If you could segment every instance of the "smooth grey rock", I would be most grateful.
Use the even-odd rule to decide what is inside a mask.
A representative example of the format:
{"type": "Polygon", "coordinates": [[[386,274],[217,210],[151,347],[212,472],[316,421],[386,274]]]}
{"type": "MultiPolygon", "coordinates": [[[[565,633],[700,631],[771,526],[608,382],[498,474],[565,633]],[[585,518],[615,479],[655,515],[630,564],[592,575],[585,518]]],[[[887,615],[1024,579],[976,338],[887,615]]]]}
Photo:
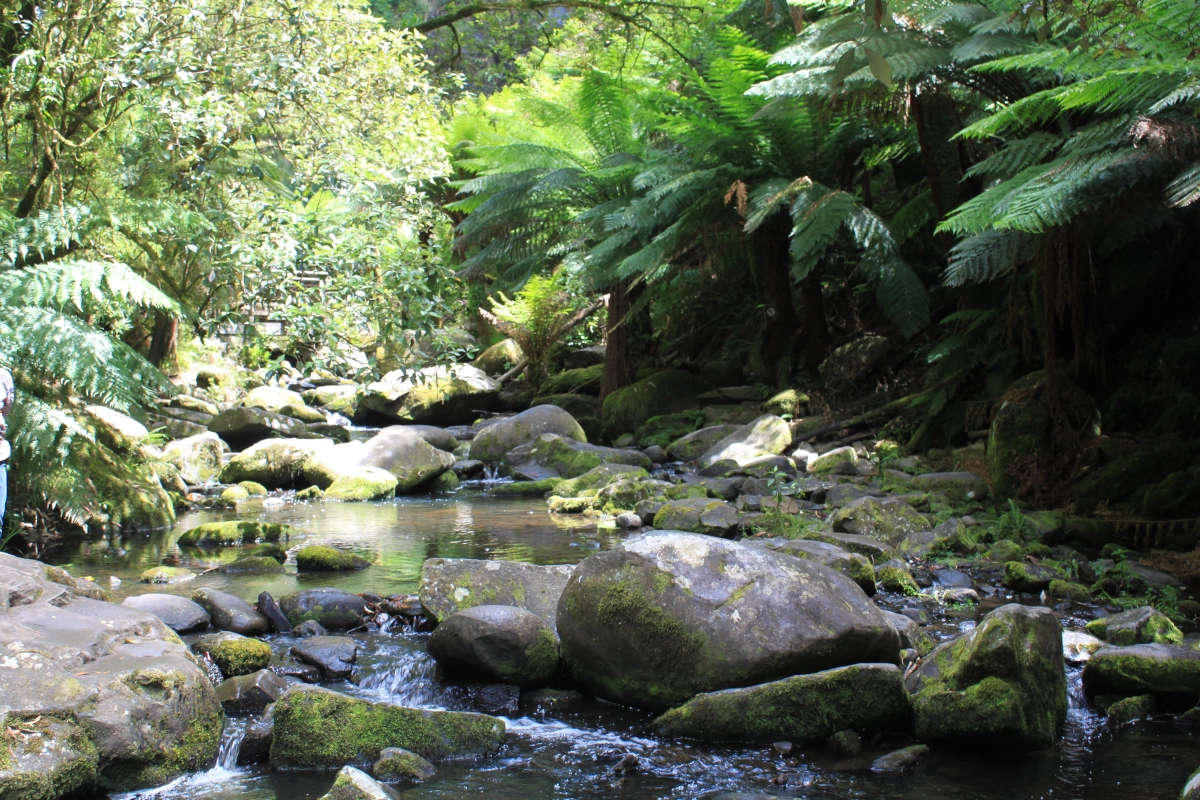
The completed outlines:
{"type": "Polygon", "coordinates": [[[263,669],[253,673],[229,678],[216,687],[216,696],[227,714],[251,714],[260,713],[270,704],[274,702],[287,690],[288,683],[269,669],[263,669]]]}
{"type": "Polygon", "coordinates": [[[333,485],[338,478],[351,475],[366,467],[383,469],[397,478],[396,492],[401,493],[414,489],[432,480],[451,468],[457,462],[454,455],[429,443],[421,432],[422,426],[395,425],[385,428],[366,442],[353,441],[318,451],[303,465],[303,474],[306,481],[323,489],[333,485]]]}
{"type": "Polygon", "coordinates": [[[353,639],[343,636],[313,636],[297,642],[290,650],[297,659],[315,666],[320,669],[324,677],[331,679],[343,679],[351,676],[357,657],[357,644],[353,639]]]}
{"type": "Polygon", "coordinates": [[[891,752],[872,761],[870,769],[874,772],[896,772],[910,769],[914,766],[929,753],[930,749],[927,745],[917,744],[891,752]]]}
{"type": "Polygon", "coordinates": [[[737,510],[729,503],[713,498],[686,498],[667,502],[655,513],[655,523],[658,528],[723,536],[732,530],[738,523],[737,510]]]}
{"type": "Polygon", "coordinates": [[[240,598],[228,593],[213,589],[204,588],[194,591],[190,598],[209,614],[213,626],[220,630],[229,631],[246,636],[255,636],[266,634],[270,628],[268,620],[256,608],[240,598]]]}
{"type": "Polygon", "coordinates": [[[944,568],[933,572],[933,580],[938,586],[946,588],[961,588],[970,589],[974,588],[974,580],[968,575],[960,571],[948,568],[944,568]]]}
{"type": "Polygon", "coordinates": [[[642,527],[642,520],[636,513],[628,512],[622,512],[615,517],[615,523],[618,527],[626,529],[636,529],[642,527]]]}
{"type": "Polygon", "coordinates": [[[688,434],[672,442],[666,449],[666,453],[669,459],[676,461],[693,461],[699,458],[719,442],[740,429],[738,425],[716,425],[698,430],[688,434]]]}
{"type": "Polygon", "coordinates": [[[207,428],[235,448],[245,448],[268,438],[318,438],[309,433],[304,423],[296,419],[263,409],[238,407],[225,411],[208,421],[207,428]]]}
{"type": "Polygon", "coordinates": [[[200,605],[186,598],[175,595],[153,593],[126,598],[121,605],[126,607],[154,614],[173,630],[179,633],[186,633],[206,628],[210,625],[210,616],[200,605]]]}
{"type": "Polygon", "coordinates": [[[237,762],[240,767],[267,761],[273,736],[274,724],[269,710],[259,718],[251,721],[246,726],[242,742],[239,748],[237,762]]]}
{"type": "Polygon", "coordinates": [[[344,630],[357,627],[363,623],[366,613],[364,600],[358,596],[342,590],[333,588],[308,589],[279,599],[280,607],[287,619],[295,626],[309,619],[315,620],[328,630],[344,630]]]}
{"type": "Polygon", "coordinates": [[[328,631],[315,620],[310,619],[303,622],[291,629],[291,634],[298,638],[304,638],[312,636],[323,636],[328,634],[328,631]]]}
{"type": "Polygon", "coordinates": [[[401,800],[401,795],[391,788],[380,783],[360,770],[350,766],[345,766],[338,772],[334,783],[329,792],[318,800],[401,800]]]}
{"type": "Polygon", "coordinates": [[[831,522],[834,531],[865,536],[895,547],[912,533],[932,530],[929,521],[904,501],[891,497],[879,498],[868,496],[855,500],[832,515],[831,522]]]}
{"type": "Polygon", "coordinates": [[[273,631],[281,633],[289,631],[293,626],[283,613],[278,603],[269,592],[263,591],[258,597],[256,606],[259,611],[268,621],[273,631]]]}
{"type": "Polygon", "coordinates": [[[448,426],[460,424],[470,424],[478,415],[477,411],[489,411],[499,398],[499,384],[478,368],[464,364],[428,367],[418,370],[397,370],[386,374],[380,380],[365,387],[360,403],[360,408],[394,419],[400,422],[448,426]]]}
{"type": "Polygon", "coordinates": [[[312,665],[302,663],[291,658],[273,658],[267,666],[271,671],[283,678],[292,678],[307,683],[318,683],[323,678],[319,669],[312,665]]]}
{"type": "Polygon", "coordinates": [[[542,618],[531,612],[514,606],[484,605],[456,612],[442,620],[428,642],[428,651],[438,662],[451,671],[465,673],[473,678],[535,688],[548,682],[559,669],[559,648],[556,635],[542,618]]]}
{"type": "Polygon", "coordinates": [[[587,437],[579,423],[565,410],[555,405],[539,405],[488,426],[478,433],[471,443],[470,458],[492,463],[501,461],[507,453],[518,447],[532,442],[543,434],[554,434],[581,442],[587,442],[587,437]]]}
{"type": "Polygon", "coordinates": [[[953,505],[957,506],[986,498],[989,492],[987,481],[971,472],[943,472],[922,474],[910,479],[910,485],[914,490],[922,492],[942,492],[953,505]]]}
{"type": "Polygon", "coordinates": [[[540,566],[521,562],[491,561],[468,559],[435,559],[426,559],[422,566],[419,594],[424,614],[438,623],[457,611],[481,605],[512,605],[531,611],[553,627],[559,598],[574,568],[570,565],[540,566]]]}
{"type": "Polygon", "coordinates": [[[787,423],[778,416],[768,414],[758,418],[719,441],[697,459],[697,463],[702,467],[709,467],[721,461],[732,460],[742,467],[763,456],[773,456],[784,452],[792,442],[791,430],[787,423]]]}

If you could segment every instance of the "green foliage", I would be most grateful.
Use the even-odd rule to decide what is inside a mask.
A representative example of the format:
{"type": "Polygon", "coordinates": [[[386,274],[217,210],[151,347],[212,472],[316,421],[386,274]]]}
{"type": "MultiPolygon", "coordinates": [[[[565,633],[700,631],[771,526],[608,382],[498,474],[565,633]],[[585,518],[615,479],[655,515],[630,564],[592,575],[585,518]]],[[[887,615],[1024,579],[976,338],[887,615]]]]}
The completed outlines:
{"type": "Polygon", "coordinates": [[[564,288],[560,278],[536,276],[530,278],[522,289],[510,300],[501,292],[498,299],[489,298],[493,308],[491,313],[480,308],[480,313],[519,345],[530,364],[531,383],[539,388],[545,379],[546,362],[551,350],[562,338],[572,320],[574,307],[577,301],[564,288]]]}

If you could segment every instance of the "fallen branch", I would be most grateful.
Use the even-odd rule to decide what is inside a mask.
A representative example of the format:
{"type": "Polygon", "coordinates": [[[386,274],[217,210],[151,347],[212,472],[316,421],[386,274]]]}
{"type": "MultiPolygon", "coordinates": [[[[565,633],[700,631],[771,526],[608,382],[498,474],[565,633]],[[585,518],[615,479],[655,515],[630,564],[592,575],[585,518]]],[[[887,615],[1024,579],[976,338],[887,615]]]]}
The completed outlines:
{"type": "Polygon", "coordinates": [[[914,401],[935,391],[949,384],[953,380],[946,380],[913,394],[897,399],[875,409],[851,418],[823,426],[807,433],[798,440],[802,442],[808,442],[822,435],[843,429],[856,427],[865,424],[895,411],[901,410],[914,401]]]}

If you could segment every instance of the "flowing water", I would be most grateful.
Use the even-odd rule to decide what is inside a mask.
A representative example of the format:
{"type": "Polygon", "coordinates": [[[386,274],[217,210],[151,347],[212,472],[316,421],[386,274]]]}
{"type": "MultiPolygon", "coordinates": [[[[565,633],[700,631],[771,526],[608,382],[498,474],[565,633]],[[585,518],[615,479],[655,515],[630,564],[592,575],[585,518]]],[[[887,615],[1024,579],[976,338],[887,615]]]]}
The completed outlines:
{"type": "MultiPolygon", "coordinates": [[[[956,750],[940,746],[912,771],[897,775],[873,774],[869,760],[908,743],[901,736],[874,742],[860,759],[844,759],[818,747],[781,756],[764,746],[713,746],[657,739],[647,731],[650,715],[595,700],[552,711],[522,706],[503,714],[509,733],[503,753],[493,759],[442,762],[431,781],[399,791],[406,800],[478,797],[506,800],[565,798],[695,798],[721,791],[816,800],[918,800],[1112,800],[1174,798],[1200,761],[1200,741],[1189,731],[1164,721],[1146,721],[1114,732],[1083,702],[1078,670],[1070,670],[1071,707],[1063,737],[1054,749],[1031,754],[1009,754],[980,746],[956,750]],[[638,757],[637,772],[617,775],[612,767],[629,753],[638,757]]],[[[341,547],[369,558],[374,566],[361,573],[297,576],[292,565],[284,575],[231,575],[204,571],[237,558],[236,549],[206,556],[179,550],[174,543],[183,531],[201,522],[229,518],[229,514],[190,514],[172,531],[85,543],[58,554],[56,562],[77,575],[92,577],[120,598],[156,590],[186,595],[200,586],[219,588],[252,600],[264,589],[278,597],[301,588],[325,586],[387,594],[416,592],[422,561],[431,557],[515,560],[542,564],[574,563],[620,538],[583,518],[548,516],[543,500],[490,499],[465,491],[446,499],[410,498],[378,504],[242,504],[241,516],[293,524],[306,538],[288,543],[290,548],[317,543],[341,547]],[[143,570],[162,564],[188,567],[199,575],[188,583],[153,587],[137,582],[143,570]]],[[[445,679],[425,650],[427,635],[395,629],[386,634],[354,634],[360,646],[356,679],[325,684],[348,694],[417,708],[476,710],[484,688],[445,679]]],[[[245,720],[228,720],[217,765],[207,772],[188,776],[156,790],[125,795],[121,800],[299,800],[321,797],[333,782],[333,773],[273,772],[267,765],[236,766],[245,720]]],[[[948,636],[970,627],[973,615],[958,613],[934,628],[948,636]]],[[[267,637],[280,653],[291,646],[290,636],[267,637]]]]}

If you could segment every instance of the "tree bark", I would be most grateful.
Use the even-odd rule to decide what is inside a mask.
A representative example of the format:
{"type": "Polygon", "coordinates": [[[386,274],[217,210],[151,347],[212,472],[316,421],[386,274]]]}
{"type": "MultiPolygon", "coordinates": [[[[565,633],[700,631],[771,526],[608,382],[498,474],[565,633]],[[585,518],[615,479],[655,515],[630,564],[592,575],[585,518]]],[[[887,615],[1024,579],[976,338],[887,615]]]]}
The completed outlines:
{"type": "Polygon", "coordinates": [[[794,349],[797,319],[792,293],[788,234],[790,230],[788,219],[780,214],[777,219],[759,229],[751,240],[759,261],[761,295],[764,308],[765,319],[760,348],[755,358],[759,381],[784,387],[789,382],[794,364],[794,349]]]}
{"type": "Polygon", "coordinates": [[[961,202],[960,183],[963,173],[956,145],[951,139],[961,126],[957,121],[953,100],[949,97],[935,91],[912,95],[912,106],[915,118],[921,155],[938,218],[942,219],[961,202]]]}
{"type": "Polygon", "coordinates": [[[822,278],[822,268],[818,262],[803,280],[801,284],[804,313],[803,331],[805,347],[805,366],[811,373],[816,374],[827,353],[829,335],[823,299],[822,278]]]}
{"type": "Polygon", "coordinates": [[[631,383],[631,375],[628,362],[629,336],[629,311],[643,289],[641,283],[631,287],[630,279],[623,279],[614,284],[608,295],[606,329],[606,347],[601,382],[601,399],[631,383]]]}
{"type": "Polygon", "coordinates": [[[162,368],[164,364],[174,360],[177,346],[178,332],[178,319],[167,314],[157,313],[151,337],[148,359],[157,367],[162,368]]]}

